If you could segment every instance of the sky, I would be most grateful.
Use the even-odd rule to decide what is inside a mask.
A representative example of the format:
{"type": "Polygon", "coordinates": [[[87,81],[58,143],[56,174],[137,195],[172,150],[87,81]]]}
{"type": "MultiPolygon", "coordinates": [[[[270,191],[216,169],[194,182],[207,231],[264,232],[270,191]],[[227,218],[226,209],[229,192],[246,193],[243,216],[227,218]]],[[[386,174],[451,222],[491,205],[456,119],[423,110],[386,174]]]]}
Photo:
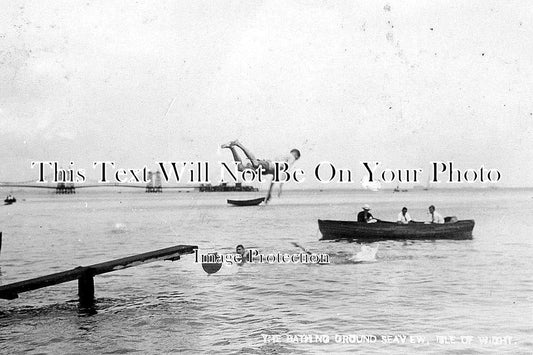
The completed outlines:
{"type": "MultiPolygon", "coordinates": [[[[430,161],[452,161],[460,169],[494,168],[501,172],[500,186],[533,186],[533,8],[528,1],[181,1],[1,1],[0,32],[0,181],[24,181],[38,178],[37,171],[31,168],[31,161],[71,161],[91,174],[93,161],[114,161],[123,168],[155,167],[155,161],[231,161],[231,154],[218,146],[236,138],[260,157],[272,158],[298,147],[303,154],[298,166],[311,176],[317,163],[330,160],[337,168],[349,168],[362,173],[360,161],[380,161],[385,168],[429,168],[430,161]]],[[[321,184],[310,178],[305,186],[316,187],[321,184]]]]}

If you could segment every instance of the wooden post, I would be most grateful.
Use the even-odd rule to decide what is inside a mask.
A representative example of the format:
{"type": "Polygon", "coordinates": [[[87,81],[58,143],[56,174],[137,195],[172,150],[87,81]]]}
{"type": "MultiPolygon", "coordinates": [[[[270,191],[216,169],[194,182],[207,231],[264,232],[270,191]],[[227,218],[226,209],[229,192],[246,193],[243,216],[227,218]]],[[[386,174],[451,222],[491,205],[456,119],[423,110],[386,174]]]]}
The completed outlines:
{"type": "Polygon", "coordinates": [[[78,279],[78,293],[80,306],[88,308],[94,306],[94,278],[92,273],[90,270],[86,270],[78,279]]]}

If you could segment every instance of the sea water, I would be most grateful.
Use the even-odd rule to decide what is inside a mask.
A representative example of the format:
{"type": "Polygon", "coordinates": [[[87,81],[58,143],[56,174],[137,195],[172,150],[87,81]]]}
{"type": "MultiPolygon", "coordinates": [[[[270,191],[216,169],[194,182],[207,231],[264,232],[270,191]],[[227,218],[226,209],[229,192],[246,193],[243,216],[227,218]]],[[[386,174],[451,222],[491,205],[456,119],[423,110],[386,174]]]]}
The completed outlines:
{"type": "Polygon", "coordinates": [[[533,190],[481,190],[412,190],[404,193],[347,191],[288,191],[268,205],[252,207],[229,207],[226,198],[243,199],[259,197],[261,193],[177,193],[150,194],[127,190],[83,191],[74,195],[62,195],[33,191],[15,191],[17,204],[0,207],[0,229],[3,233],[3,244],[0,256],[0,284],[5,284],[72,268],[180,244],[198,245],[200,252],[233,253],[237,244],[266,253],[301,253],[294,241],[311,253],[328,253],[330,264],[297,264],[293,263],[226,265],[217,273],[208,275],[190,254],[175,262],[156,262],[94,277],[97,306],[90,312],[78,309],[76,281],[21,294],[15,301],[0,300],[0,353],[172,353],[176,352],[267,353],[338,353],[359,351],[363,353],[405,353],[438,354],[445,352],[529,353],[533,351],[532,273],[533,267],[533,190]],[[362,251],[358,243],[321,241],[316,219],[354,220],[361,206],[370,203],[374,217],[393,221],[404,205],[415,220],[425,220],[428,206],[433,203],[442,215],[475,220],[474,239],[461,241],[380,241],[375,260],[360,263],[355,256],[362,251]]]}

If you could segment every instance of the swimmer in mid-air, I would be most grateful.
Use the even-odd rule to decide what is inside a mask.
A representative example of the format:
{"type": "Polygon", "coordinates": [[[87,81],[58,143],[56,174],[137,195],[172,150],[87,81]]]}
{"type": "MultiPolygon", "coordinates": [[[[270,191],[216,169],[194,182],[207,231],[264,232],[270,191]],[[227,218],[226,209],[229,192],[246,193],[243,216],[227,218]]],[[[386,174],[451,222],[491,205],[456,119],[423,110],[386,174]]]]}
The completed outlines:
{"type": "MultiPolygon", "coordinates": [[[[287,163],[289,169],[300,157],[300,152],[297,148],[290,151],[290,155],[282,157],[273,161],[264,159],[257,159],[253,153],[252,153],[237,140],[222,145],[221,148],[231,149],[234,160],[237,164],[238,171],[243,171],[246,169],[254,169],[262,168],[264,174],[270,175],[274,175],[275,171],[275,166],[274,162],[283,162],[287,163]],[[244,164],[236,148],[240,148],[249,160],[249,163],[244,164]]],[[[265,202],[270,200],[274,182],[273,180],[270,185],[268,193],[265,202]]],[[[281,195],[282,183],[280,183],[278,197],[281,195]]]]}

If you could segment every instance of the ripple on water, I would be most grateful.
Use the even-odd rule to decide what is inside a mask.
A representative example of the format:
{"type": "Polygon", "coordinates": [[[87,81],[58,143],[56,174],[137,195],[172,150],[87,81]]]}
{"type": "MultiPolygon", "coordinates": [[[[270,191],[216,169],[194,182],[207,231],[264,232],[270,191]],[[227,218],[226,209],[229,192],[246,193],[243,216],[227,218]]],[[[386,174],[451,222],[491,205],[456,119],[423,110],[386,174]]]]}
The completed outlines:
{"type": "Polygon", "coordinates": [[[488,202],[481,195],[411,194],[403,196],[413,208],[413,214],[424,213],[414,206],[427,206],[430,201],[460,216],[476,219],[475,237],[472,241],[406,242],[380,242],[375,263],[358,263],[351,259],[362,249],[359,243],[318,241],[316,219],[324,217],[353,218],[353,201],[365,199],[383,216],[395,216],[396,206],[382,194],[366,195],[327,193],[314,196],[287,193],[287,204],[270,205],[263,209],[233,209],[220,206],[221,195],[181,195],[151,196],[122,194],[124,208],[110,197],[75,196],[60,203],[26,201],[24,213],[12,215],[9,225],[17,234],[16,243],[5,230],[0,280],[2,284],[47,273],[177,244],[194,244],[205,250],[232,252],[237,244],[257,247],[264,252],[300,253],[290,242],[295,241],[310,251],[329,253],[331,265],[250,265],[226,269],[208,277],[191,256],[174,263],[155,263],[95,277],[97,302],[93,312],[82,312],[74,301],[77,289],[75,282],[23,294],[17,301],[0,301],[0,339],[8,353],[120,353],[136,351],[140,353],[206,352],[239,353],[339,353],[358,352],[367,354],[392,353],[531,353],[533,345],[529,339],[533,332],[530,300],[533,289],[531,225],[515,216],[513,211],[520,210],[522,215],[530,215],[533,207],[516,194],[507,192],[488,202]],[[434,336],[438,334],[488,336],[494,335],[513,336],[517,343],[507,347],[453,347],[435,344],[413,347],[371,344],[314,344],[264,343],[263,334],[402,334],[434,336]],[[502,228],[498,221],[502,213],[509,216],[509,227],[502,228]],[[80,208],[80,199],[86,199],[92,209],[80,208]],[[114,223],[122,223],[126,228],[114,228],[114,223]]]}

